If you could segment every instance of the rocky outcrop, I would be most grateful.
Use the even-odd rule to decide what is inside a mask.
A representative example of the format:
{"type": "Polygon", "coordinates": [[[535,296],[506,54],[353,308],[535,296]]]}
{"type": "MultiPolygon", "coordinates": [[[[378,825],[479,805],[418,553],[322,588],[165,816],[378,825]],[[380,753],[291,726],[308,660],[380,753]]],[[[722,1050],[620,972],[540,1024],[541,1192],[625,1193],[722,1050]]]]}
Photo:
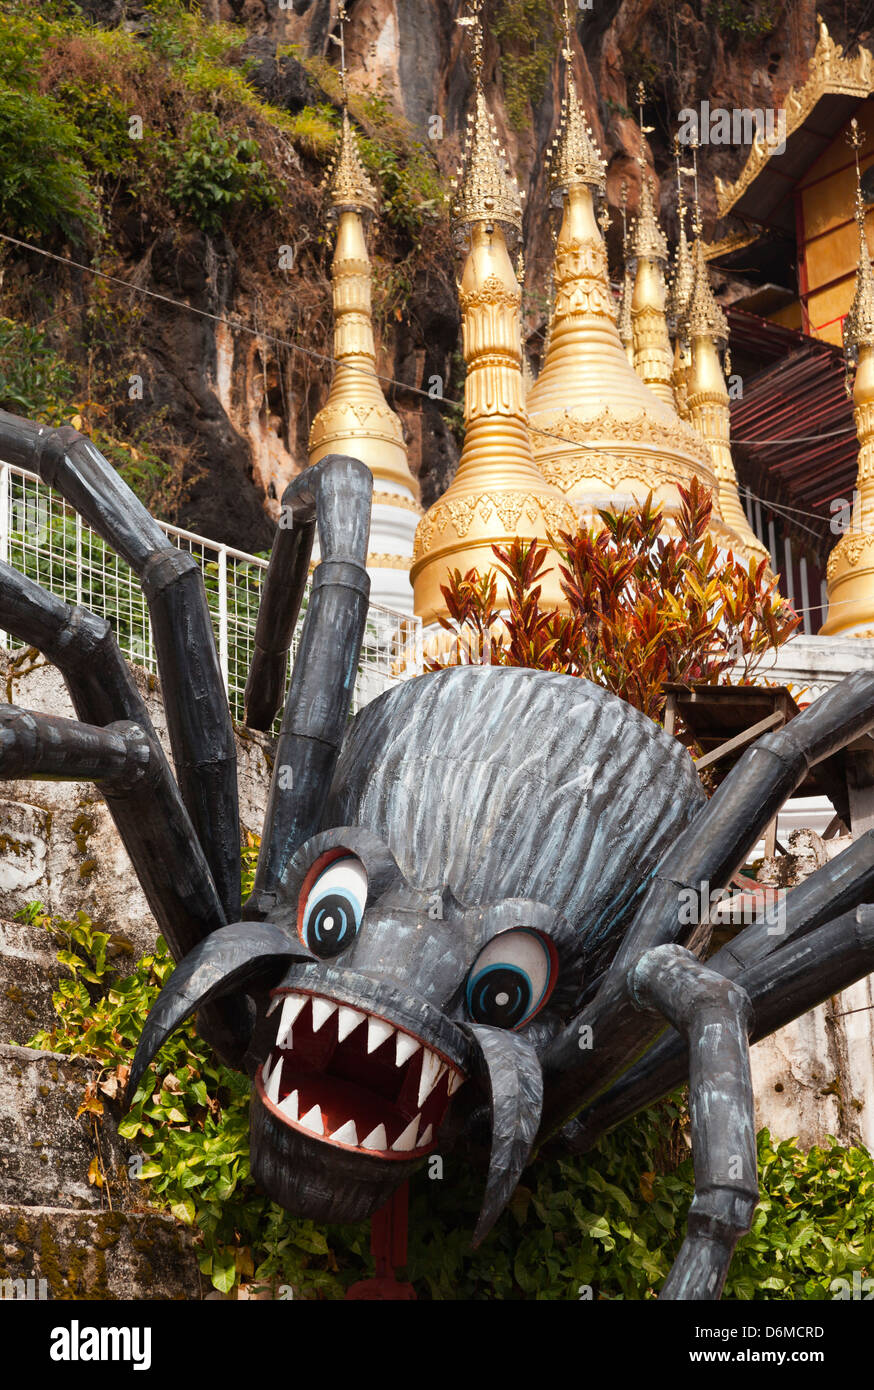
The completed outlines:
{"type": "MultiPolygon", "coordinates": [[[[317,194],[321,163],[286,140],[285,185],[293,221],[291,269],[279,270],[279,248],[256,233],[241,244],[179,224],[155,232],[135,205],[121,213],[113,234],[124,277],[199,311],[192,315],[156,300],[146,304],[136,337],[146,405],[184,440],[187,488],[176,519],[193,530],[253,552],[268,547],[283,486],[306,463],[308,430],[330,384],[330,303],[323,206],[317,194]]],[[[608,236],[613,274],[619,272],[619,190],[628,178],[630,211],[636,208],[640,177],[635,92],[643,79],[663,221],[675,233],[670,141],[679,109],[704,99],[727,108],[768,108],[803,78],[817,38],[816,11],[821,11],[835,40],[850,48],[865,35],[839,0],[697,6],[650,0],[601,0],[590,8],[574,6],[576,78],[608,161],[608,199],[614,222],[608,236]]],[[[379,371],[398,383],[387,392],[405,427],[411,463],[427,506],[444,490],[458,461],[457,416],[425,393],[436,376],[445,396],[462,393],[456,362],[460,325],[452,254],[435,250],[434,222],[408,233],[388,228],[384,217],[375,240],[377,299],[384,297],[379,332],[379,371]]],[[[349,5],[347,48],[353,86],[397,114],[446,179],[454,172],[471,86],[464,32],[456,23],[464,0],[357,0],[349,5]]],[[[535,365],[542,348],[552,247],[543,158],[559,117],[558,0],[493,0],[487,8],[486,84],[501,136],[525,194],[525,332],[535,365]]],[[[238,22],[247,34],[236,55],[256,89],[288,115],[337,104],[336,84],[325,80],[325,63],[336,64],[337,0],[210,0],[201,8],[206,19],[238,22]]],[[[704,145],[699,153],[706,236],[716,227],[713,177],[734,178],[745,160],[746,147],[704,145]]],[[[82,7],[99,23],[140,32],[152,21],[143,4],[88,0],[82,7]]],[[[45,267],[29,262],[27,273],[37,280],[45,267]]],[[[445,212],[439,216],[440,248],[445,245],[445,212]]]]}

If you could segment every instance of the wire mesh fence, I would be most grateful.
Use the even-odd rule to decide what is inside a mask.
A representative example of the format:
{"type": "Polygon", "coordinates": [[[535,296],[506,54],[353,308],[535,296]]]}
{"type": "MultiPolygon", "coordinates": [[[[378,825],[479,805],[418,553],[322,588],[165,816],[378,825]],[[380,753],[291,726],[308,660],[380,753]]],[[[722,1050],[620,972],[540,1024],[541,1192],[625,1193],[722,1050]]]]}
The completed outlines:
{"type": "MultiPolygon", "coordinates": [[[[125,562],[84,522],[62,497],[33,474],[0,461],[0,558],[65,601],[82,605],[111,621],[120,649],[127,659],[153,673],[158,673],[147,606],[137,579],[125,562]]],[[[242,723],[244,689],[254,645],[254,634],[267,560],[217,543],[161,521],[160,526],[174,544],[194,555],[203,573],[222,674],[233,718],[242,723]]],[[[369,608],[352,710],[356,710],[399,681],[422,671],[422,632],[420,619],[373,604],[369,608]]],[[[289,671],[297,646],[310,589],[306,591],[290,656],[289,671]]],[[[18,649],[24,644],[0,631],[0,645],[18,649]]]]}

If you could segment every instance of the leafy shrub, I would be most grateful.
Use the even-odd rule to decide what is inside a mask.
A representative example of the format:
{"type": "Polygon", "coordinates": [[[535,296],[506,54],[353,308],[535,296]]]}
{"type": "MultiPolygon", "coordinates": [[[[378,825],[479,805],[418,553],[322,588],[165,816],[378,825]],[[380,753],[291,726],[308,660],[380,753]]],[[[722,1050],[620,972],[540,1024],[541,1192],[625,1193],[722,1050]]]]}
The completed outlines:
{"type": "Polygon", "coordinates": [[[58,91],[58,99],[64,111],[77,128],[82,139],[82,151],[85,162],[98,174],[114,176],[119,174],[127,164],[140,157],[143,143],[131,141],[129,130],[129,112],[116,83],[104,81],[95,86],[72,82],[63,84],[58,91]]]}
{"type": "Polygon", "coordinates": [[[0,408],[33,419],[57,423],[72,392],[74,376],[71,368],[48,344],[44,332],[22,323],[0,316],[0,408]]]}
{"type": "Polygon", "coordinates": [[[61,107],[49,98],[0,85],[0,220],[7,231],[25,237],[62,234],[73,241],[82,241],[86,230],[96,231],[99,224],[82,157],[83,144],[75,125],[65,116],[61,107]]]}
{"type": "Polygon", "coordinates": [[[263,160],[258,142],[232,129],[224,133],[217,117],[211,113],[199,112],[192,116],[184,139],[175,147],[166,147],[172,168],[166,189],[171,202],[189,215],[204,232],[213,233],[220,231],[229,210],[242,204],[265,208],[278,206],[280,191],[263,160]]]}
{"type": "Polygon", "coordinates": [[[560,584],[568,606],[567,614],[541,608],[539,579],[545,571],[547,549],[517,538],[507,547],[492,547],[507,585],[507,618],[499,622],[496,576],[454,571],[443,591],[450,617],[442,623],[456,638],[449,656],[432,661],[432,666],[473,662],[532,667],[583,676],[613,691],[655,720],[661,716],[665,701],[664,681],[716,683],[736,666],[747,680],[766,652],[787,640],[800,621],[778,592],[776,579],[766,577],[766,561],[747,570],[730,556],[722,556],[707,532],[712,506],[709,492],[694,479],[688,491],[681,488],[682,508],[676,519],[677,534],[665,538],[663,518],[650,500],[619,515],[601,511],[602,525],[558,536],[560,584]]]}

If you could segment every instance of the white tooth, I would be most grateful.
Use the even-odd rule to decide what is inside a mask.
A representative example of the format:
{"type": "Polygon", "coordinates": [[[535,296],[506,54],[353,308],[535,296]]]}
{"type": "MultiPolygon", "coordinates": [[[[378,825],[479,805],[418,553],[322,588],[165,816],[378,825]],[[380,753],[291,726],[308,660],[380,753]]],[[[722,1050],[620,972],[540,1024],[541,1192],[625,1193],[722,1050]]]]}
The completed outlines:
{"type": "Polygon", "coordinates": [[[321,1112],[319,1107],[316,1103],[298,1122],[303,1126],[320,1135],[324,1135],[324,1126],[321,1112]]]}
{"type": "Polygon", "coordinates": [[[398,1032],[397,1036],[396,1053],[396,1066],[400,1067],[418,1050],[421,1044],[418,1040],[407,1034],[398,1032]]]}
{"type": "Polygon", "coordinates": [[[268,1099],[274,1104],[278,1104],[280,1083],[282,1072],[282,1059],[279,1057],[269,1076],[264,1078],[265,1084],[265,1093],[268,1099]]]}
{"type": "Polygon", "coordinates": [[[459,1072],[452,1070],[450,1076],[448,1086],[448,1095],[453,1096],[463,1083],[463,1076],[459,1072]]]}
{"type": "Polygon", "coordinates": [[[420,1109],[440,1078],[447,1069],[447,1065],[434,1053],[425,1048],[423,1054],[422,1069],[417,1102],[420,1109]]]}
{"type": "Polygon", "coordinates": [[[337,1009],[337,1004],[329,1000],[313,997],[312,1006],[312,1021],[313,1033],[317,1032],[334,1013],[337,1009]]]}
{"type": "Polygon", "coordinates": [[[413,1121],[412,1120],[392,1146],[392,1151],[407,1151],[412,1150],[415,1146],[421,1115],[417,1115],[413,1121]]]}
{"type": "Polygon", "coordinates": [[[378,1018],[368,1017],[368,1033],[367,1050],[368,1054],[374,1051],[392,1035],[395,1030],[392,1025],[378,1018]]]}
{"type": "Polygon", "coordinates": [[[387,1151],[387,1137],[384,1124],[379,1124],[361,1143],[361,1147],[374,1150],[387,1151]]]}
{"type": "Polygon", "coordinates": [[[280,1023],[277,1034],[277,1046],[290,1049],[292,1040],[292,1026],[306,1003],[309,996],[305,996],[294,994],[290,994],[285,997],[280,1023]]]}
{"type": "Polygon", "coordinates": [[[430,1123],[418,1140],[416,1147],[421,1148],[425,1147],[431,1142],[433,1135],[433,1127],[430,1123]]]}
{"type": "Polygon", "coordinates": [[[342,1042],[363,1020],[366,1014],[347,1006],[340,1006],[338,1017],[338,1041],[342,1042]]]}
{"type": "Polygon", "coordinates": [[[358,1146],[358,1139],[357,1130],[354,1122],[350,1120],[333,1133],[332,1139],[342,1143],[358,1146]]]}
{"type": "Polygon", "coordinates": [[[276,995],[268,1007],[266,1016],[270,1016],[281,1002],[282,996],[276,995]]]}
{"type": "Polygon", "coordinates": [[[278,1108],[292,1120],[298,1121],[298,1110],[299,1094],[297,1090],[294,1090],[280,1103],[278,1108]]]}

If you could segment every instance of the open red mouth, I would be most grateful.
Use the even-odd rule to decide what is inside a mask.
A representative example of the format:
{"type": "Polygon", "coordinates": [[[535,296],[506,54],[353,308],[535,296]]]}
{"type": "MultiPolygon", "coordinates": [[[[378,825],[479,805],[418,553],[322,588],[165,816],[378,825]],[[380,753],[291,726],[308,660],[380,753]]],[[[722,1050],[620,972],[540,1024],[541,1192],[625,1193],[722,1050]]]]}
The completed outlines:
{"type": "Polygon", "coordinates": [[[450,1062],[410,1033],[377,1016],[320,995],[277,990],[268,1013],[280,1010],[276,1041],[255,1082],[264,1103],[287,1124],[333,1144],[386,1158],[409,1158],[430,1149],[450,1100],[465,1078],[450,1062]]]}

